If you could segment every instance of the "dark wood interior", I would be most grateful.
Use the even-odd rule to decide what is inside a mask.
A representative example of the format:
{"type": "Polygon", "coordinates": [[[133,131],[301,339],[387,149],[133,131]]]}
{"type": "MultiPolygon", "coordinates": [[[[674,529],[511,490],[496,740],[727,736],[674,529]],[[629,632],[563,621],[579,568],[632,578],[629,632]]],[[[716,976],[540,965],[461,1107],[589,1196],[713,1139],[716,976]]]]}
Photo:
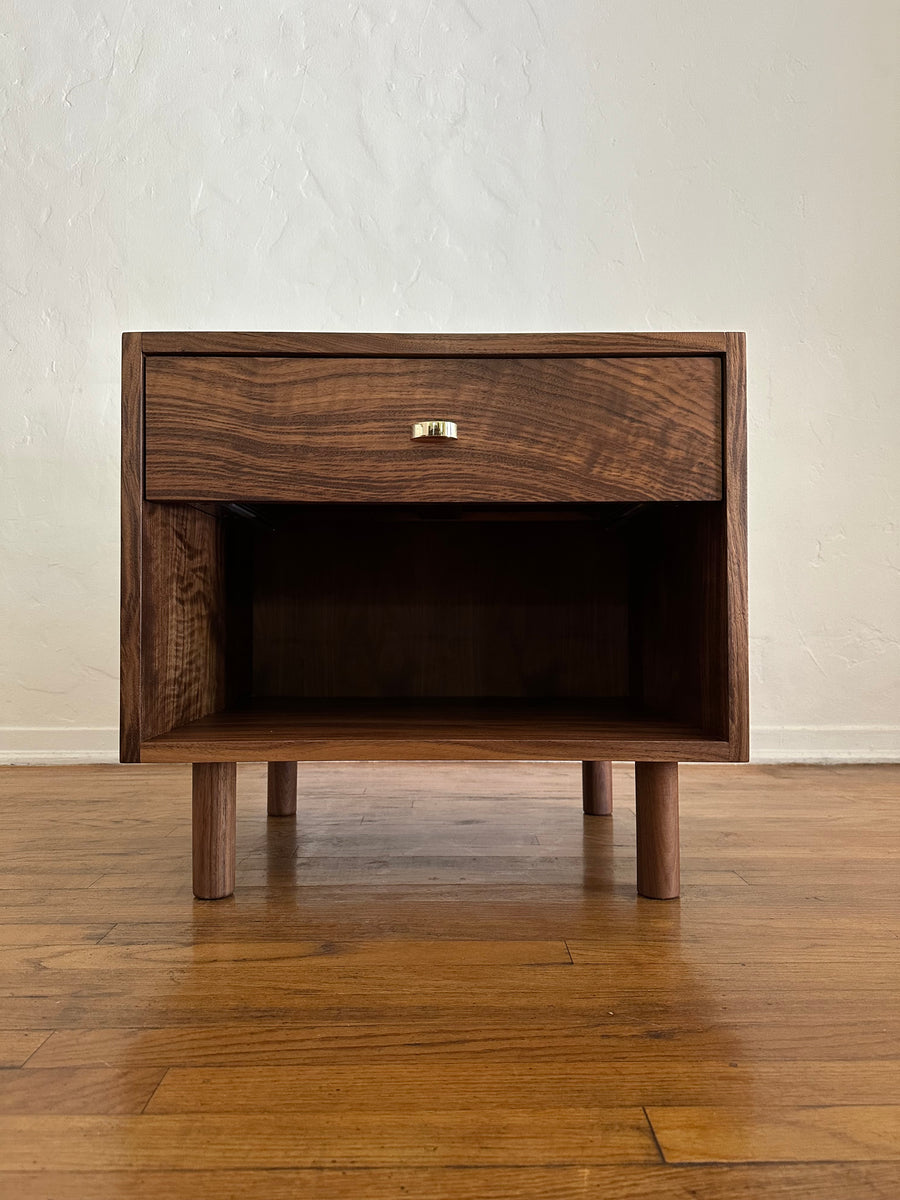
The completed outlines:
{"type": "Polygon", "coordinates": [[[144,599],[147,614],[144,686],[145,743],[159,738],[186,753],[182,731],[204,717],[203,736],[214,741],[214,713],[222,714],[220,735],[235,740],[236,721],[258,736],[267,720],[300,733],[322,715],[333,735],[352,726],[371,740],[391,738],[386,715],[391,711],[411,742],[442,721],[447,739],[498,741],[501,728],[520,738],[540,721],[546,740],[590,742],[592,728],[609,743],[617,721],[637,739],[727,740],[723,504],[711,503],[557,506],[272,505],[206,506],[147,504],[151,525],[168,534],[156,537],[144,599]]]}
{"type": "Polygon", "coordinates": [[[447,697],[542,698],[618,697],[628,694],[628,567],[618,505],[591,518],[541,519],[538,514],[445,509],[438,516],[425,509],[347,512],[337,516],[307,508],[280,510],[266,529],[266,512],[254,541],[253,694],[259,696],[402,698],[447,697]]]}

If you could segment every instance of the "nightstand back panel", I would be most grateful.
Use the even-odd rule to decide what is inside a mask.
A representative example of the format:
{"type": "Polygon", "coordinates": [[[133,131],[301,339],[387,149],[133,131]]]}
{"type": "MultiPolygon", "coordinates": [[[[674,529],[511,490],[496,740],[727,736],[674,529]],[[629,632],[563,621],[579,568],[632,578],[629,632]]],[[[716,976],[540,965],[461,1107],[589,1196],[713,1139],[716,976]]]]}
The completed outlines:
{"type": "Polygon", "coordinates": [[[366,511],[342,520],[315,517],[314,511],[274,518],[264,513],[254,545],[253,694],[260,697],[426,698],[430,697],[551,698],[627,697],[629,690],[628,546],[618,527],[607,529],[602,518],[548,520],[491,514],[404,519],[403,513],[379,518],[366,511]]]}

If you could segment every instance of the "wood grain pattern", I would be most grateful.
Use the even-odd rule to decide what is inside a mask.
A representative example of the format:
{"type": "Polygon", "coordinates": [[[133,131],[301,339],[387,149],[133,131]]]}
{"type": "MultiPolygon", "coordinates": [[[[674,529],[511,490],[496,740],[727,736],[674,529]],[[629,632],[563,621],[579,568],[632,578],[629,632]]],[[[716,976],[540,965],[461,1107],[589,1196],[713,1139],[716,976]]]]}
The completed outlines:
{"type": "Polygon", "coordinates": [[[265,513],[254,532],[253,691],[257,696],[296,698],[527,697],[546,700],[626,696],[628,689],[628,557],[621,525],[605,528],[616,516],[568,514],[567,520],[552,521],[488,512],[483,520],[461,518],[455,510],[411,520],[393,512],[379,517],[367,507],[338,518],[329,513],[265,513]]]}
{"type": "MultiPolygon", "coordinates": [[[[123,343],[123,757],[224,766],[241,758],[277,762],[324,759],[573,758],[595,763],[623,756],[655,763],[638,770],[639,876],[645,896],[677,895],[676,810],[649,781],[675,778],[671,764],[685,758],[728,761],[747,756],[746,435],[743,335],[451,337],[274,335],[129,335],[123,343]],[[428,417],[454,418],[465,432],[461,443],[418,443],[406,436],[412,422],[428,417]],[[504,524],[496,505],[537,507],[553,524],[517,512],[504,524]],[[417,505],[429,514],[419,530],[406,514],[417,505]]],[[[212,874],[214,822],[202,822],[207,845],[196,856],[212,874]]],[[[223,878],[200,883],[199,895],[225,894],[223,878]]]]}
{"type": "Polygon", "coordinates": [[[721,497],[721,369],[719,357],[627,358],[237,358],[154,356],[146,363],[146,496],[153,500],[481,502],[711,500],[721,497]],[[461,430],[457,442],[411,440],[411,424],[430,417],[454,419],[461,430]]]}
{"type": "Polygon", "coordinates": [[[235,881],[236,827],[236,771],[233,763],[217,762],[194,762],[192,772],[192,847],[194,895],[199,899],[220,899],[233,894],[235,881]]]}
{"type": "Polygon", "coordinates": [[[104,1068],[66,1068],[5,1071],[0,1074],[0,1115],[50,1114],[140,1114],[165,1074],[164,1067],[130,1069],[104,1068]]]}
{"type": "Polygon", "coordinates": [[[402,355],[442,357],[451,354],[468,356],[629,355],[721,354],[725,352],[727,335],[720,332],[656,333],[436,334],[252,332],[193,332],[179,331],[136,334],[146,355],[296,355],[394,357],[402,355]]]}
{"type": "Polygon", "coordinates": [[[678,763],[636,762],[635,767],[637,871],[637,886],[639,894],[650,898],[667,900],[677,898],[680,890],[678,763]]]}
{"type": "Polygon", "coordinates": [[[125,333],[122,342],[121,494],[120,705],[120,758],[122,762],[139,762],[141,697],[142,693],[141,654],[142,513],[144,485],[143,470],[144,362],[140,347],[141,335],[125,333]]]}
{"type": "MultiPolygon", "coordinates": [[[[7,948],[0,952],[0,966],[19,986],[45,970],[47,990],[65,989],[90,978],[90,972],[109,971],[110,982],[140,991],[155,987],[154,972],[190,969],[193,977],[211,977],[223,973],[225,963],[233,974],[235,995],[270,985],[281,988],[302,975],[312,994],[328,998],[328,983],[333,981],[336,991],[355,985],[363,969],[371,977],[373,998],[400,990],[403,985],[390,975],[393,967],[409,972],[411,981],[423,973],[440,975],[448,1000],[463,998],[474,968],[492,965],[499,979],[507,966],[529,966],[535,995],[560,983],[556,966],[600,967],[617,965],[638,969],[640,954],[631,941],[611,937],[609,943],[579,938],[507,941],[463,938],[461,926],[454,937],[434,944],[423,938],[383,938],[377,942],[262,938],[212,944],[199,949],[189,944],[174,945],[107,942],[91,947],[59,945],[7,948]]],[[[817,967],[831,994],[849,990],[852,982],[840,969],[843,963],[890,950],[894,930],[870,934],[862,939],[865,948],[849,953],[838,940],[838,951],[810,935],[807,922],[795,930],[765,919],[765,932],[753,932],[763,918],[744,921],[733,933],[721,932],[718,923],[709,923],[707,936],[695,938],[695,949],[719,969],[713,973],[719,987],[747,992],[749,970],[725,970],[726,965],[751,965],[756,971],[785,962],[800,935],[805,945],[793,951],[796,963],[817,967]]],[[[668,930],[659,928],[648,913],[644,944],[664,956],[668,930]]],[[[589,971],[567,979],[570,997],[590,1000],[589,971]]],[[[624,985],[608,985],[608,993],[628,999],[630,1015],[640,1012],[643,1004],[624,985]]],[[[888,1016],[889,995],[870,995],[872,1019],[888,1016]]],[[[738,1020],[758,1020],[764,1011],[745,996],[738,1020]]],[[[872,992],[889,989],[890,973],[872,970],[872,992]]],[[[647,969],[647,989],[665,988],[659,971],[647,969]]],[[[780,1011],[779,998],[769,1000],[770,1012],[780,1011]]],[[[774,981],[785,974],[773,969],[764,973],[774,981]]],[[[668,965],[674,977],[682,977],[676,964],[668,965]]]]}
{"type": "Polygon", "coordinates": [[[629,592],[631,695],[645,704],[649,713],[676,714],[704,729],[711,736],[727,739],[729,731],[727,593],[725,524],[725,506],[721,503],[683,506],[656,505],[645,508],[629,528],[630,546],[629,592]]]}
{"type": "Polygon", "coordinates": [[[724,455],[728,601],[727,640],[729,737],[737,762],[749,759],[748,581],[747,558],[747,444],[745,334],[729,332],[726,336],[727,353],[724,363],[724,455]]]}
{"type": "Polygon", "coordinates": [[[583,812],[589,815],[610,815],[613,810],[613,786],[612,761],[587,761],[582,763],[582,788],[583,812]]]}
{"type": "Polygon", "coordinates": [[[141,658],[142,668],[141,733],[145,739],[223,707],[226,695],[226,659],[227,604],[222,524],[214,518],[188,505],[146,504],[143,518],[141,658]]]}
{"type": "Polygon", "coordinates": [[[51,1030],[40,1030],[14,1029],[0,1029],[0,1068],[12,1068],[21,1067],[27,1060],[50,1035],[51,1030]]]}
{"type": "MultiPolygon", "coordinates": [[[[705,1009],[691,1021],[689,1005],[674,1006],[664,990],[632,1021],[609,1028],[596,1022],[607,996],[602,980],[621,968],[607,961],[591,978],[595,991],[591,1007],[585,980],[575,1006],[570,1004],[563,968],[557,968],[554,987],[544,986],[530,1004],[523,1000],[503,1019],[502,999],[530,989],[530,968],[491,977],[498,997],[492,1008],[482,1004],[473,1015],[460,982],[451,1003],[443,1003],[437,980],[417,1006],[411,993],[398,1019],[399,987],[373,1004],[346,1012],[347,989],[330,1007],[321,999],[312,1015],[306,1014],[302,998],[283,981],[276,997],[245,993],[224,1013],[217,1009],[214,997],[195,989],[172,1012],[157,989],[156,1004],[123,995],[97,1005],[94,995],[80,1005],[51,995],[42,1006],[62,1027],[35,1057],[34,1064],[95,1061],[118,1051],[130,1066],[137,1060],[241,1065],[250,1062],[308,1065],[314,1062],[352,1065],[392,1058],[414,1057],[427,1072],[446,1056],[487,1057],[514,1071],[524,1057],[556,1062],[561,1069],[585,1060],[606,1073],[640,1070],[646,1062],[717,1062],[734,1053],[744,1065],[745,1081],[754,1078],[756,1062],[872,1060],[893,1060],[900,1031],[896,1020],[867,1018],[865,995],[852,991],[834,1001],[828,1014],[796,1004],[794,1017],[757,1011],[754,1020],[738,1021],[730,1011],[713,1023],[710,993],[700,987],[705,1009]],[[560,1010],[560,995],[566,995],[565,1012],[571,1027],[561,1032],[546,1014],[560,1010]],[[842,1020],[848,999],[854,1004],[853,1015],[842,1020]],[[102,1019],[112,1030],[93,1029],[102,1019]]],[[[679,982],[681,996],[698,990],[697,970],[679,982]]],[[[631,1004],[638,990],[634,985],[627,995],[611,994],[610,1003],[631,1004]]],[[[766,1093],[769,1106],[776,1104],[779,1092],[775,1086],[766,1093]]],[[[228,996],[226,970],[216,980],[228,996]]],[[[470,992],[480,981],[470,978],[464,982],[470,992]]],[[[634,891],[630,881],[622,885],[623,896],[634,891]]],[[[13,1013],[26,1008],[25,1002],[11,1005],[13,1013]]],[[[180,1002],[179,987],[168,991],[180,1002]]],[[[896,1091],[884,1098],[897,1103],[896,1091]]],[[[737,992],[735,1012],[744,997],[737,992]]],[[[365,987],[357,977],[357,994],[365,987]]]]}
{"type": "MultiPolygon", "coordinates": [[[[434,1060],[429,1069],[418,1059],[379,1061],[373,1056],[362,1057],[359,1063],[308,1062],[301,1065],[178,1067],[169,1069],[147,1106],[147,1111],[162,1113],[231,1112],[341,1112],[355,1088],[378,1093],[382,1109],[397,1114],[442,1103],[445,1108],[466,1108],[476,1095],[491,1096],[513,1108],[539,1110],[546,1105],[580,1107],[641,1104],[652,1091],[656,1106],[742,1105],[747,1099],[747,1074],[733,1063],[642,1058],[639,1065],[626,1060],[605,1064],[600,1055],[585,1062],[534,1061],[529,1055],[517,1064],[492,1060],[490,1054],[467,1056],[461,1054],[434,1060]]],[[[755,1086],[778,1093],[780,1104],[787,1106],[877,1104],[898,1091],[891,1062],[839,1062],[757,1063],[752,1067],[755,1086]]]]}
{"type": "Polygon", "coordinates": [[[69,972],[102,970],[113,973],[125,972],[134,986],[154,985],[153,974],[161,969],[174,970],[186,967],[217,970],[227,962],[238,986],[253,985],[256,972],[274,971],[267,981],[274,979],[282,969],[334,976],[345,966],[348,979],[363,969],[375,979],[383,969],[386,980],[393,968],[415,971],[442,969],[454,970],[482,966],[544,966],[551,964],[570,966],[572,961],[564,941],[447,939],[439,942],[413,939],[339,944],[297,939],[286,941],[250,941],[202,946],[148,946],[105,943],[90,947],[46,946],[37,949],[17,947],[0,952],[0,966],[5,970],[40,968],[67,973],[63,978],[73,980],[69,972]],[[140,972],[150,972],[141,979],[140,972]]]}
{"type": "MultiPolygon", "coordinates": [[[[97,943],[115,927],[112,922],[83,925],[78,923],[51,923],[0,924],[0,947],[19,946],[35,946],[58,943],[97,943]]],[[[14,888],[17,879],[19,889],[35,886],[34,877],[21,869],[9,872],[9,888],[14,888]]],[[[54,884],[56,888],[66,889],[72,886],[70,876],[65,872],[54,872],[54,884]]],[[[84,876],[92,882],[103,877],[96,867],[84,876]]],[[[40,876],[40,883],[36,886],[43,886],[47,880],[46,869],[40,876]]],[[[10,854],[10,866],[15,868],[17,864],[10,854]]]]}
{"type": "MultiPolygon", "coordinates": [[[[535,1054],[561,1065],[580,1060],[609,1064],[633,1054],[635,1061],[695,1058],[720,1061],[735,1049],[733,1038],[754,1044],[754,1058],[780,1062],[790,1055],[825,1061],[849,1053],[855,1058],[889,1058],[895,1051],[900,1026],[885,988],[872,997],[852,988],[803,1006],[772,1003],[767,1012],[761,990],[748,987],[749,970],[744,972],[744,990],[732,994],[730,1007],[696,1016],[672,999],[672,990],[657,982],[642,995],[633,982],[628,989],[608,986],[603,975],[636,968],[608,960],[589,969],[572,970],[571,964],[480,965],[458,970],[426,966],[410,972],[405,988],[397,978],[403,967],[373,969],[370,976],[343,964],[330,974],[319,964],[258,961],[254,978],[250,965],[235,965],[234,977],[226,964],[205,964],[194,973],[189,967],[175,967],[164,989],[147,969],[117,969],[103,991],[97,967],[54,970],[46,990],[36,998],[26,993],[40,982],[38,969],[6,970],[11,995],[4,1003],[11,1024],[29,1015],[63,1026],[101,1023],[150,1031],[169,1027],[170,1035],[135,1039],[149,1050],[179,1045],[178,1028],[192,1026],[198,1045],[180,1038],[188,1052],[216,1045],[222,1057],[259,1038],[250,1060],[302,1065],[313,1060],[347,1064],[376,1061],[389,1045],[392,1056],[424,1060],[447,1053],[447,1034],[453,1030],[454,1055],[473,1058],[490,1054],[510,1066],[521,1053],[521,1023],[535,1016],[535,1054]],[[571,1030],[553,1031],[551,1013],[561,990],[571,1030]],[[584,1033],[589,1026],[603,1045],[595,1045],[584,1033]],[[90,1000],[79,1002],[79,989],[90,989],[90,1000]],[[277,1020],[290,1024],[287,1032],[272,1025],[277,1020]]],[[[84,1056],[87,1040],[71,1034],[36,1054],[29,1068],[75,1047],[84,1056]]],[[[690,988],[690,973],[681,972],[680,983],[690,988]]],[[[805,963],[807,975],[814,975],[818,963],[805,963]]]]}
{"type": "Polygon", "coordinates": [[[140,335],[125,334],[123,340],[122,377],[122,514],[121,619],[120,757],[123,762],[138,762],[140,740],[222,706],[225,695],[225,649],[227,604],[221,522],[188,505],[158,505],[144,500],[144,360],[140,350],[140,335]]]}
{"type": "MultiPolygon", "coordinates": [[[[587,753],[674,761],[675,741],[683,758],[740,759],[747,753],[743,335],[555,335],[477,336],[126,334],[123,362],[123,756],[136,760],[140,745],[176,730],[182,755],[192,747],[183,727],[226,706],[240,718],[251,696],[307,697],[494,696],[629,698],[622,709],[666,724],[662,738],[631,724],[618,731],[635,736],[561,746],[555,737],[499,746],[493,736],[501,726],[479,731],[477,756],[587,753]],[[729,500],[677,506],[651,505],[622,531],[598,537],[579,514],[555,504],[500,516],[506,541],[479,532],[497,513],[456,513],[469,532],[427,530],[431,567],[393,561],[415,543],[414,531],[399,528],[412,506],[394,507],[395,529],[361,512],[338,530],[335,505],[291,534],[289,520],[276,519],[270,540],[262,521],[235,521],[215,505],[140,503],[143,353],[153,371],[173,369],[187,378],[213,370],[226,392],[245,367],[262,394],[281,370],[322,383],[314,399],[327,431],[329,391],[375,380],[456,377],[448,396],[467,390],[484,410],[487,376],[533,397],[535,371],[555,396],[565,427],[537,464],[569,455],[573,396],[564,381],[609,378],[629,420],[632,395],[669,417],[668,387],[674,384],[678,425],[684,433],[698,394],[707,397],[700,424],[719,468],[719,396],[724,403],[725,484],[736,483],[729,500]],[[323,553],[305,575],[297,546],[354,538],[354,519],[388,582],[419,589],[410,612],[367,570],[366,604],[360,608],[357,581],[334,574],[341,558],[323,553]],[[459,588],[467,570],[439,571],[442,550],[449,565],[455,557],[477,562],[479,573],[498,563],[513,590],[501,622],[490,623],[498,608],[459,588]],[[531,555],[514,547],[516,522],[542,552],[531,555]],[[546,605],[534,590],[555,578],[556,600],[546,605]],[[555,531],[541,537],[538,517],[555,516],[555,531]],[[411,612],[422,629],[403,636],[411,612]],[[281,555],[283,579],[269,569],[281,555]],[[585,565],[571,567],[581,549],[585,565]]],[[[438,749],[418,733],[396,752],[443,757],[466,750],[469,737],[438,749]]],[[[293,755],[293,735],[268,740],[266,754],[293,755]]],[[[146,761],[175,753],[154,742],[146,761]]],[[[224,761],[236,748],[220,755],[207,745],[205,761],[224,761]]],[[[366,753],[371,740],[357,739],[347,753],[366,753]]],[[[548,432],[543,396],[537,440],[548,432]]],[[[410,449],[453,453],[453,447],[408,445],[410,449]]],[[[329,753],[306,738],[309,758],[329,753]]],[[[680,447],[689,459],[697,450],[690,437],[680,447]]],[[[594,469],[575,455],[576,474],[594,469]]]]}
{"type": "Polygon", "coordinates": [[[142,742],[142,762],[183,762],[316,760],[569,759],[575,760],[649,758],[661,761],[729,760],[729,743],[708,738],[701,729],[646,716],[621,703],[459,702],[318,701],[290,702],[285,700],[209,715],[142,742]]]}
{"type": "Polygon", "coordinates": [[[267,812],[269,816],[295,816],[297,809],[297,761],[289,762],[268,762],[267,797],[267,812]]]}
{"type": "MultiPolygon", "coordinates": [[[[0,1116],[0,1141],[5,1147],[4,1170],[29,1170],[49,1161],[60,1170],[194,1169],[199,1161],[212,1161],[232,1170],[251,1168],[324,1167],[334,1164],[334,1127],[332,1114],[307,1114],[273,1117],[244,1114],[108,1116],[0,1116]]],[[[401,1123],[378,1111],[345,1112],[341,1125],[341,1162],[346,1168],[375,1168],[402,1165],[461,1167],[510,1164],[565,1165],[577,1156],[586,1163],[653,1163],[659,1159],[643,1110],[638,1107],[545,1109],[542,1122],[535,1122],[533,1110],[507,1110],[494,1114],[488,1138],[478,1110],[420,1111],[401,1123]]]]}
{"type": "Polygon", "coordinates": [[[764,1159],[771,1162],[832,1160],[845,1161],[888,1160],[900,1161],[900,1105],[814,1106],[800,1108],[778,1105],[767,1113],[745,1106],[690,1106],[648,1109],[648,1114],[666,1162],[737,1162],[764,1159]]]}
{"type": "Polygon", "coordinates": [[[0,769],[0,829],[7,885],[0,895],[0,1055],[14,1070],[0,1080],[3,1114],[0,1195],[22,1198],[266,1196],[454,1196],[663,1198],[895,1200],[900,1180],[894,1113],[900,1103],[896,877],[900,767],[682,766],[684,887],[680,906],[634,901],[630,770],[616,763],[617,811],[611,821],[585,821],[575,802],[581,770],[575,763],[315,764],[302,765],[303,823],[266,821],[266,765],[242,766],[238,845],[244,870],[234,904],[195,905],[185,881],[190,850],[189,771],[178,766],[0,769]],[[625,1117],[646,1108],[664,1152],[680,1160],[591,1165],[611,1110],[625,1117]],[[218,1154],[223,1137],[240,1125],[257,1159],[218,1154]],[[491,1142],[506,1167],[476,1167],[465,1142],[491,1142]],[[165,1159],[177,1123],[194,1130],[174,1163],[165,1159]],[[265,1125],[294,1135],[295,1156],[285,1140],[256,1133],[265,1125]],[[98,880],[90,887],[70,887],[74,866],[98,880]],[[455,1147],[469,1167],[440,1166],[455,1147]],[[738,1154],[753,1160],[724,1167],[708,1163],[738,1154]],[[328,1167],[307,1166],[311,1147],[328,1167]],[[381,1154],[394,1165],[359,1166],[381,1154]]]}
{"type": "Polygon", "coordinates": [[[609,1200],[752,1200],[773,1196],[781,1200],[895,1200],[900,1191],[900,1163],[880,1162],[861,1164],[745,1165],[690,1167],[689,1194],[683,1167],[617,1165],[564,1167],[472,1167],[462,1170],[435,1168],[390,1168],[367,1172],[363,1181],[358,1172],[335,1168],[244,1170],[65,1172],[52,1169],[30,1172],[11,1172],[5,1177],[15,1200],[111,1200],[140,1195],[141,1200],[292,1200],[311,1195],[318,1200],[360,1200],[362,1185],[366,1200],[393,1200],[407,1196],[422,1200],[530,1200],[583,1200],[599,1196],[609,1200]]]}

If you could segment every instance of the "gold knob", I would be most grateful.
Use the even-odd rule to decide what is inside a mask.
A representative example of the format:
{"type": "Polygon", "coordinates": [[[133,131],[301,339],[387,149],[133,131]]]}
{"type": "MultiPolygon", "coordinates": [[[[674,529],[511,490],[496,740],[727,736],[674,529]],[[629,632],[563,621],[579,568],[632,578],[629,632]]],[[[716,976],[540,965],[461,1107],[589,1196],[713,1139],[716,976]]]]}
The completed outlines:
{"type": "Polygon", "coordinates": [[[412,427],[412,439],[427,438],[434,438],[457,439],[457,426],[455,422],[444,420],[430,420],[414,423],[412,427]]]}

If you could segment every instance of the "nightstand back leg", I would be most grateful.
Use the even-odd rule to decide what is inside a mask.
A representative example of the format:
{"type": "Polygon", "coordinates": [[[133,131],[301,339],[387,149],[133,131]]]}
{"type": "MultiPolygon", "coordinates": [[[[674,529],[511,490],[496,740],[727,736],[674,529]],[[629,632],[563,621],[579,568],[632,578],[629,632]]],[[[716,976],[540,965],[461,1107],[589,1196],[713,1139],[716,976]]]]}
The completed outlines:
{"type": "Polygon", "coordinates": [[[608,761],[583,761],[582,768],[583,811],[587,815],[605,816],[612,814],[613,804],[612,777],[612,763],[608,761]]]}
{"type": "Polygon", "coordinates": [[[643,896],[656,899],[673,899],[678,897],[680,889],[679,817],[678,812],[678,763],[638,762],[635,767],[637,861],[637,890],[643,896]]]}
{"type": "Polygon", "coordinates": [[[236,764],[232,762],[193,763],[192,799],[193,889],[197,899],[218,899],[233,894],[235,881],[236,833],[236,764]]]}
{"type": "Polygon", "coordinates": [[[297,762],[268,762],[267,812],[270,817],[284,817],[296,815],[297,805],[297,762]]]}

